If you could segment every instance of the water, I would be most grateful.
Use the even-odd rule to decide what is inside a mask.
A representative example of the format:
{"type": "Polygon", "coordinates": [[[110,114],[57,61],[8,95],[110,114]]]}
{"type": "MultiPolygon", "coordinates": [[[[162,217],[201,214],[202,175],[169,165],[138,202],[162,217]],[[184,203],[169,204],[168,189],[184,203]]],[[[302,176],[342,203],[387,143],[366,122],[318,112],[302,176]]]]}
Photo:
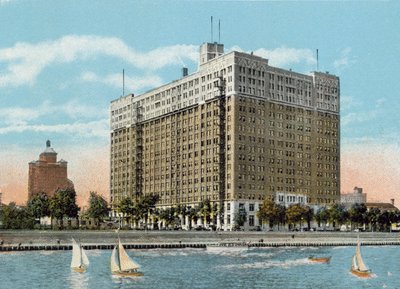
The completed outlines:
{"type": "Polygon", "coordinates": [[[236,248],[196,249],[128,250],[128,254],[142,266],[143,277],[129,278],[113,277],[110,272],[109,265],[111,250],[95,250],[87,251],[91,263],[87,273],[81,274],[70,271],[71,251],[43,251],[0,253],[0,289],[38,288],[65,289],[139,288],[154,289],[168,289],[243,288],[247,289],[258,288],[284,289],[315,288],[393,288],[400,289],[400,248],[395,246],[376,247],[362,247],[364,260],[374,273],[373,279],[362,279],[355,277],[349,273],[351,257],[355,251],[355,247],[287,248],[262,248],[240,249],[236,248]],[[320,256],[332,256],[330,264],[318,264],[309,262],[307,257],[311,255],[320,256]]]}

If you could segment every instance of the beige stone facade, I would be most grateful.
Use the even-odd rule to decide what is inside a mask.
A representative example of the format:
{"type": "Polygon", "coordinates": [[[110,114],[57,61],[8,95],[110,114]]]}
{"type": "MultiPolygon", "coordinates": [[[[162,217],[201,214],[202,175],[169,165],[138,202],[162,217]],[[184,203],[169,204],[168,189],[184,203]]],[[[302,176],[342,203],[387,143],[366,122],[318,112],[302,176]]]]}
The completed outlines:
{"type": "Polygon", "coordinates": [[[339,78],[330,74],[317,72],[307,75],[269,66],[268,60],[254,55],[234,51],[224,55],[222,44],[207,44],[201,46],[200,64],[197,72],[138,96],[129,95],[113,101],[110,108],[111,130],[111,201],[116,202],[126,195],[155,194],[160,196],[159,206],[173,206],[179,204],[192,206],[207,199],[219,205],[224,218],[218,221],[218,227],[230,229],[239,206],[244,206],[248,213],[247,227],[257,226],[256,210],[264,198],[274,196],[279,192],[306,196],[310,205],[331,204],[340,201],[340,138],[339,101],[340,89],[339,78]]]}
{"type": "Polygon", "coordinates": [[[29,165],[28,194],[28,198],[35,194],[43,192],[49,196],[53,196],[58,189],[70,188],[74,188],[73,182],[68,179],[67,170],[67,162],[63,160],[57,161],[57,154],[51,146],[50,141],[47,141],[45,151],[40,154],[39,160],[30,162],[29,165]]]}

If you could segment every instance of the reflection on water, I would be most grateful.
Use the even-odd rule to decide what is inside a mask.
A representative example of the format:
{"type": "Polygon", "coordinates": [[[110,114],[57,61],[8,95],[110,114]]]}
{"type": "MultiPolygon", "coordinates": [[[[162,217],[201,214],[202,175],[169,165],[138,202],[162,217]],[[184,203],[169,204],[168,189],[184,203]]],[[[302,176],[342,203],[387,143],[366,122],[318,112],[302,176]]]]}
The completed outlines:
{"type": "Polygon", "coordinates": [[[89,277],[88,274],[84,273],[78,273],[71,270],[70,273],[68,280],[70,284],[69,288],[72,289],[88,289],[88,281],[89,277]]]}
{"type": "Polygon", "coordinates": [[[242,248],[182,249],[128,250],[128,254],[142,266],[143,277],[116,277],[111,274],[109,265],[111,250],[97,250],[87,251],[91,263],[86,273],[77,273],[70,270],[71,251],[0,253],[0,289],[44,288],[55,289],[96,289],[107,288],[169,289],[186,288],[190,289],[225,288],[269,288],[273,289],[324,288],[334,289],[355,288],[400,288],[400,251],[398,246],[376,247],[363,247],[363,258],[374,273],[374,278],[366,279],[357,278],[349,272],[354,247],[294,248],[242,248]],[[309,255],[322,256],[332,256],[330,264],[318,264],[308,260],[309,255]]]}

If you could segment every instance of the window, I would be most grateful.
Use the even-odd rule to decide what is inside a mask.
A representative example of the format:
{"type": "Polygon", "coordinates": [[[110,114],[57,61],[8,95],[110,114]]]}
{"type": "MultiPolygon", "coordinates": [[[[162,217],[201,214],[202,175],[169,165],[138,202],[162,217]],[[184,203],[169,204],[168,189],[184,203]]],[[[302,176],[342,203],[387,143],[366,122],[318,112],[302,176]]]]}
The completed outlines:
{"type": "Polygon", "coordinates": [[[249,204],[249,211],[254,211],[254,204],[249,204]]]}
{"type": "Polygon", "coordinates": [[[254,226],[254,215],[250,215],[249,218],[249,226],[254,226]]]}

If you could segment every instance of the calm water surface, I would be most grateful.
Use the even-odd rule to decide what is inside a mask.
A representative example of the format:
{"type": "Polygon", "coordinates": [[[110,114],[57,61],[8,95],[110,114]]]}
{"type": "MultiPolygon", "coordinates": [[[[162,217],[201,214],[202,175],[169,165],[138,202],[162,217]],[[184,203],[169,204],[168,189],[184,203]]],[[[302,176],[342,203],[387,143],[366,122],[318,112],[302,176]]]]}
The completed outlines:
{"type": "Polygon", "coordinates": [[[69,288],[84,289],[119,288],[173,289],[182,288],[188,289],[223,288],[267,288],[278,289],[319,288],[393,288],[400,289],[400,246],[388,246],[386,247],[362,247],[362,251],[366,264],[374,271],[374,277],[370,279],[362,279],[355,277],[348,272],[355,247],[289,248],[256,248],[247,250],[235,248],[231,249],[186,249],[128,250],[128,254],[134,258],[142,267],[143,277],[129,278],[113,277],[110,272],[109,265],[111,250],[97,250],[87,251],[91,263],[87,272],[83,274],[71,272],[70,267],[71,251],[56,251],[0,253],[0,289],[44,288],[59,289],[69,288]],[[311,255],[322,256],[332,256],[331,264],[320,264],[310,263],[306,258],[311,255]]]}

